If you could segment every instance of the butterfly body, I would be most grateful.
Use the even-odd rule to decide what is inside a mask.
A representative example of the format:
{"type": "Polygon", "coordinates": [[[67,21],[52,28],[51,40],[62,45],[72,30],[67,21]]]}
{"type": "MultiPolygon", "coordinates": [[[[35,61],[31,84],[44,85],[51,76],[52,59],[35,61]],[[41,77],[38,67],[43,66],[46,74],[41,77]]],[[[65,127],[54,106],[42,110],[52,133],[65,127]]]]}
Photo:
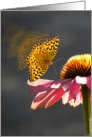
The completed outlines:
{"type": "Polygon", "coordinates": [[[50,65],[52,64],[52,60],[55,56],[58,49],[59,41],[59,39],[57,35],[52,37],[46,41],[42,43],[38,43],[34,45],[32,50],[30,54],[27,56],[26,63],[29,68],[29,79],[30,81],[34,81],[40,78],[47,70],[49,66],[50,65]]]}

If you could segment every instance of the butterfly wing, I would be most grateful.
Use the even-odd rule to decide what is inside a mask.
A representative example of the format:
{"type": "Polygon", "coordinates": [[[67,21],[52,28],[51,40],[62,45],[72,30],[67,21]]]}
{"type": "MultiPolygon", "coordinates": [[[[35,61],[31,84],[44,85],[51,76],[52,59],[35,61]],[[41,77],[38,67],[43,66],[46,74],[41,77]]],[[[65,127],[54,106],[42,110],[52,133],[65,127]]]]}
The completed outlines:
{"type": "Polygon", "coordinates": [[[57,52],[59,43],[59,37],[57,36],[53,36],[53,37],[46,41],[42,43],[38,43],[34,45],[32,50],[31,52],[28,56],[26,60],[26,63],[29,68],[29,77],[30,81],[34,81],[40,78],[47,70],[49,66],[45,60],[46,59],[47,61],[51,61],[55,56],[57,52]]]}
{"type": "Polygon", "coordinates": [[[44,42],[41,42],[34,45],[31,53],[38,54],[39,54],[48,59],[51,60],[54,58],[57,52],[59,44],[59,39],[58,35],[56,35],[52,37],[44,42]]]}
{"type": "Polygon", "coordinates": [[[36,58],[38,57],[35,57],[35,55],[30,54],[28,58],[27,59],[27,64],[29,67],[29,79],[30,81],[34,81],[38,79],[47,71],[48,67],[48,65],[47,64],[43,64],[45,63],[40,61],[36,58]]]}
{"type": "Polygon", "coordinates": [[[55,56],[57,52],[59,44],[59,37],[56,35],[52,37],[46,41],[44,43],[45,50],[49,59],[52,60],[55,56]]]}
{"type": "Polygon", "coordinates": [[[41,42],[36,44],[35,44],[32,49],[31,53],[34,54],[42,54],[43,53],[45,49],[43,43],[41,42]]]}

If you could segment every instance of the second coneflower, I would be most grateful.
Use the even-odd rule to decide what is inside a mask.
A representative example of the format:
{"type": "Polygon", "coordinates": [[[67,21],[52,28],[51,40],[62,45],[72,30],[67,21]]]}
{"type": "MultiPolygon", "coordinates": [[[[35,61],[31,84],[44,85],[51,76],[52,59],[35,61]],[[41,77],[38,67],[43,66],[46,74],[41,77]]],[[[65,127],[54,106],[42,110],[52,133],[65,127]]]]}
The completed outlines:
{"type": "Polygon", "coordinates": [[[44,80],[40,79],[34,82],[27,81],[27,85],[28,84],[32,86],[36,86],[29,90],[29,93],[38,93],[36,97],[34,99],[31,105],[31,109],[35,109],[39,107],[41,108],[45,106],[45,108],[47,108],[55,103],[61,98],[62,98],[63,105],[64,104],[69,103],[70,105],[75,107],[79,105],[81,102],[83,105],[84,115],[86,126],[86,135],[90,135],[91,133],[91,122],[90,124],[91,118],[91,55],[89,54],[82,54],[80,55],[76,55],[70,58],[63,67],[61,71],[61,76],[60,74],[61,79],[57,81],[53,80],[44,80]]]}

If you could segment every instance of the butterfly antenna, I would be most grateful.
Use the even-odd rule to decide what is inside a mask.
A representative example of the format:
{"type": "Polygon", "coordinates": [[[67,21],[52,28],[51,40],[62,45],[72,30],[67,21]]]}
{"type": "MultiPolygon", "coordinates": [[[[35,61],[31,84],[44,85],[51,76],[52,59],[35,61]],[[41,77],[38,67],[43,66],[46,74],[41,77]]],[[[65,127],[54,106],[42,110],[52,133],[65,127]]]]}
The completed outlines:
{"type": "Polygon", "coordinates": [[[51,65],[53,65],[55,72],[55,73],[57,77],[57,73],[54,63],[51,65]]]}
{"type": "Polygon", "coordinates": [[[57,60],[54,62],[53,61],[53,65],[55,72],[55,73],[57,77],[57,72],[54,64],[59,61],[63,59],[64,58],[61,58],[57,60]]]}
{"type": "Polygon", "coordinates": [[[53,64],[63,59],[64,58],[61,58],[59,59],[54,62],[53,63],[53,64]]]}

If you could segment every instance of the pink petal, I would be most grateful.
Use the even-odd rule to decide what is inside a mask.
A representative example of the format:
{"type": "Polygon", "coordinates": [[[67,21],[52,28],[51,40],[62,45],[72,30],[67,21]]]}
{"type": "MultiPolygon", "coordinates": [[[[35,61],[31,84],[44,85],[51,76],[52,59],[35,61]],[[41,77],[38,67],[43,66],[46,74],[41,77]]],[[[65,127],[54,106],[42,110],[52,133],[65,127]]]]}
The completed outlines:
{"type": "MultiPolygon", "coordinates": [[[[50,89],[50,85],[54,83],[53,79],[52,81],[48,80],[46,81],[48,82],[42,82],[44,83],[40,85],[40,82],[38,86],[37,84],[37,86],[30,89],[28,91],[29,94],[41,92],[45,90],[48,91],[50,89]]],[[[37,81],[38,81],[38,80],[37,79],[37,81]]],[[[44,80],[43,79],[43,81],[44,81],[44,80]]],[[[33,81],[33,83],[34,83],[34,82],[33,81]]],[[[36,82],[35,83],[36,85],[36,82]]]]}
{"type": "Polygon", "coordinates": [[[60,88],[61,84],[62,83],[59,83],[55,84],[57,83],[53,84],[52,83],[51,88],[55,88],[56,89],[60,88]]]}
{"type": "Polygon", "coordinates": [[[70,95],[69,93],[68,102],[73,99],[70,95]]]}
{"type": "Polygon", "coordinates": [[[71,79],[61,79],[63,80],[54,81],[54,82],[51,86],[51,88],[58,88],[65,82],[69,81],[71,79]]]}
{"type": "Polygon", "coordinates": [[[69,102],[70,106],[73,106],[75,100],[73,99],[72,98],[69,102]]]}
{"type": "Polygon", "coordinates": [[[87,84],[88,88],[91,89],[91,75],[87,77],[76,76],[78,77],[75,78],[77,83],[83,84],[87,84]]]}
{"type": "Polygon", "coordinates": [[[70,92],[66,92],[62,97],[62,103],[64,104],[68,103],[69,93],[70,92]]]}
{"type": "Polygon", "coordinates": [[[76,100],[73,105],[74,107],[78,106],[81,102],[81,92],[79,92],[76,96],[76,100]]]}
{"type": "Polygon", "coordinates": [[[57,91],[51,99],[49,100],[48,101],[45,106],[45,108],[47,108],[56,103],[62,96],[65,92],[62,88],[61,89],[57,89],[57,91]]]}
{"type": "Polygon", "coordinates": [[[70,89],[70,87],[73,81],[73,79],[72,79],[68,81],[64,83],[63,82],[63,87],[64,91],[68,92],[70,89]]]}
{"type": "Polygon", "coordinates": [[[29,94],[35,93],[42,92],[46,90],[47,92],[50,88],[49,84],[48,86],[44,86],[38,85],[40,86],[33,87],[30,89],[28,91],[29,94]]]}
{"type": "Polygon", "coordinates": [[[68,98],[68,101],[71,106],[75,107],[79,105],[81,103],[82,105],[82,93],[80,92],[76,95],[76,99],[72,99],[70,95],[70,98],[68,98]]]}
{"type": "Polygon", "coordinates": [[[86,83],[89,89],[91,89],[91,74],[88,78],[87,76],[87,80],[86,83]]]}
{"type": "Polygon", "coordinates": [[[44,91],[42,92],[37,94],[37,95],[34,99],[33,101],[36,102],[40,101],[44,96],[46,92],[44,91]]]}
{"type": "Polygon", "coordinates": [[[81,84],[76,83],[76,82],[75,78],[71,85],[70,90],[70,96],[73,98],[77,97],[76,96],[79,92],[81,88],[81,84]]]}
{"type": "Polygon", "coordinates": [[[86,84],[87,78],[85,77],[78,76],[75,78],[77,83],[82,84],[86,84]]]}
{"type": "Polygon", "coordinates": [[[42,100],[36,102],[36,100],[34,103],[34,99],[31,106],[32,109],[36,109],[38,107],[43,107],[46,103],[57,91],[58,90],[52,89],[54,90],[50,90],[48,94],[47,92],[47,95],[44,96],[42,100]]]}
{"type": "Polygon", "coordinates": [[[34,104],[34,100],[31,105],[31,109],[35,109],[34,110],[39,106],[39,102],[35,103],[34,104]]]}
{"type": "Polygon", "coordinates": [[[36,86],[45,84],[49,84],[54,82],[54,80],[41,79],[35,80],[37,81],[31,82],[28,78],[27,83],[28,85],[32,86],[36,86]]]}

